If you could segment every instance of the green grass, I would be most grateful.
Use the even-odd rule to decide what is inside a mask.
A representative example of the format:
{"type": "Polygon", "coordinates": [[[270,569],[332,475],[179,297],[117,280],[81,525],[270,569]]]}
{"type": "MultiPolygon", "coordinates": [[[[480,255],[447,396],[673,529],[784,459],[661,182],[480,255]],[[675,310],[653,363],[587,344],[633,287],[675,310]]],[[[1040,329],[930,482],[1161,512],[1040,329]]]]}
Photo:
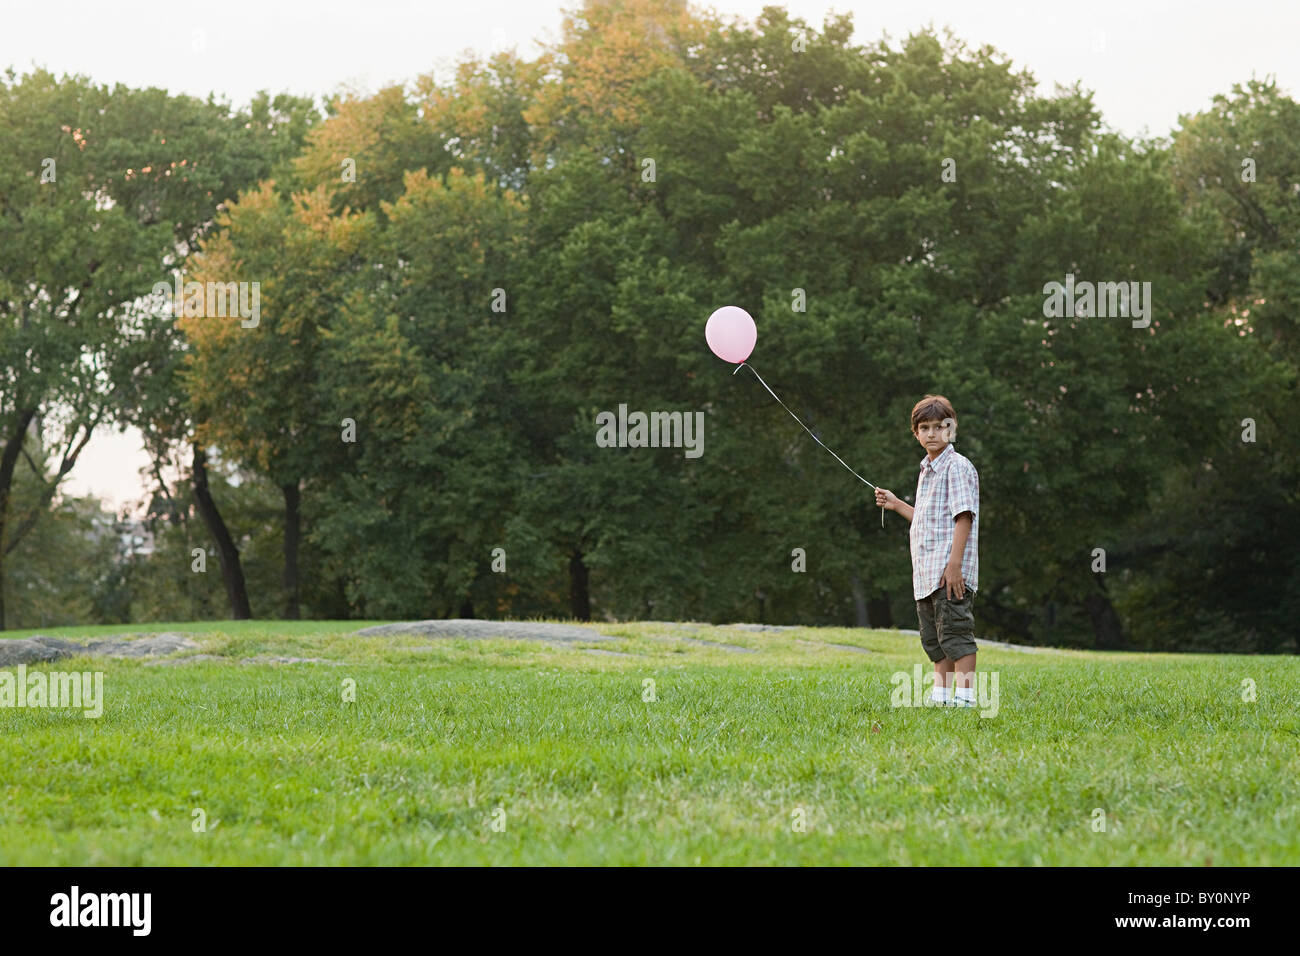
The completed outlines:
{"type": "MultiPolygon", "coordinates": [[[[690,636],[756,648],[748,655],[681,642],[660,624],[604,625],[619,641],[587,645],[634,656],[602,656],[530,642],[351,637],[359,622],[149,624],[147,631],[192,631],[216,661],[157,668],[135,660],[67,659],[37,669],[104,671],[104,716],[86,720],[79,711],[0,708],[0,865],[365,864],[798,864],[1295,865],[1300,862],[1300,729],[1296,658],[981,650],[979,670],[999,673],[999,713],[891,706],[891,675],[925,660],[916,637],[893,632],[826,629],[759,633],[704,627],[690,636]],[[343,664],[241,664],[263,654],[326,658],[343,664]],[[356,681],[356,703],[343,701],[344,680],[356,681]],[[1255,681],[1258,700],[1243,701],[1244,679],[1255,681]],[[191,828],[196,807],[206,813],[206,832],[191,828]],[[490,827],[497,806],[505,810],[505,831],[490,827]],[[644,680],[654,680],[657,701],[643,701],[644,680]],[[1105,832],[1094,831],[1094,809],[1105,812],[1105,832]],[[829,647],[830,642],[865,647],[867,654],[829,647]],[[791,828],[798,808],[806,821],[804,833],[791,828]]],[[[147,629],[131,626],[44,631],[55,636],[99,636],[147,629]]]]}

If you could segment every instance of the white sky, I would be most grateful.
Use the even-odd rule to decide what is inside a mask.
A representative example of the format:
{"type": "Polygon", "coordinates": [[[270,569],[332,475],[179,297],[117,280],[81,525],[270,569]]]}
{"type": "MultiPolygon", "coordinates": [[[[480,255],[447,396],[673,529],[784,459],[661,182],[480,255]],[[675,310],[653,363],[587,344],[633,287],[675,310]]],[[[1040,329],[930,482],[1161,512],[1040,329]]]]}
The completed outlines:
{"type": "MultiPolygon", "coordinates": [[[[563,9],[577,7],[579,0],[477,0],[473,3],[411,0],[246,0],[161,6],[136,0],[68,0],[55,4],[0,0],[0,69],[43,66],[57,73],[83,73],[98,82],[160,87],[202,96],[214,91],[238,104],[260,89],[321,96],[346,85],[370,91],[438,68],[440,77],[466,47],[485,53],[510,46],[529,59],[540,51],[535,41],[558,39],[563,9]]],[[[885,32],[896,42],[921,27],[947,25],[973,49],[988,42],[1035,75],[1043,91],[1078,80],[1092,92],[1106,122],[1125,133],[1164,135],[1176,126],[1179,114],[1199,111],[1235,83],[1272,74],[1292,96],[1300,96],[1300,3],[1290,0],[1225,3],[1202,0],[1116,0],[1017,2],[1013,0],[905,0],[901,2],[789,0],[781,5],[819,30],[828,11],[852,13],[858,43],[875,40],[885,32]]],[[[89,443],[64,488],[73,494],[98,493],[114,509],[142,495],[137,469],[145,463],[137,436],[104,429],[89,443]]],[[[698,5],[753,20],[762,12],[764,0],[716,0],[698,5]]]]}

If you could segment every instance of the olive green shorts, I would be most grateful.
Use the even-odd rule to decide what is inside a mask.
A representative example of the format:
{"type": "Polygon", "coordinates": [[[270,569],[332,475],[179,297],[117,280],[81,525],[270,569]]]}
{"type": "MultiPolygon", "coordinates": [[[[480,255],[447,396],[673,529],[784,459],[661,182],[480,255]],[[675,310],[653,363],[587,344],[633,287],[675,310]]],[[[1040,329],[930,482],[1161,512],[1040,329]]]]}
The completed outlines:
{"type": "Polygon", "coordinates": [[[952,661],[977,652],[977,647],[974,637],[974,624],[972,606],[974,591],[966,586],[962,600],[951,599],[947,595],[946,588],[941,585],[935,592],[916,602],[919,621],[920,638],[924,651],[933,663],[946,658],[952,661]]]}

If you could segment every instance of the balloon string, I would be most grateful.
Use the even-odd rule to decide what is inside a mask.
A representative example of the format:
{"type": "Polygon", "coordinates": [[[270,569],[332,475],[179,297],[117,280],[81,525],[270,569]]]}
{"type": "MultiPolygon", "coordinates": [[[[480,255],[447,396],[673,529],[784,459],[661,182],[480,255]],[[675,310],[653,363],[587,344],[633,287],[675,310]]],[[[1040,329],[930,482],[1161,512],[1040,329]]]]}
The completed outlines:
{"type": "MultiPolygon", "coordinates": [[[[814,440],[826,450],[845,468],[862,482],[874,489],[878,488],[860,475],[849,466],[832,450],[819,439],[798,416],[789,409],[753,368],[746,363],[742,361],[733,372],[733,376],[743,367],[748,367],[762,385],[772,396],[804,429],[814,440]]],[[[884,508],[881,507],[881,523],[884,527],[884,508]]]]}

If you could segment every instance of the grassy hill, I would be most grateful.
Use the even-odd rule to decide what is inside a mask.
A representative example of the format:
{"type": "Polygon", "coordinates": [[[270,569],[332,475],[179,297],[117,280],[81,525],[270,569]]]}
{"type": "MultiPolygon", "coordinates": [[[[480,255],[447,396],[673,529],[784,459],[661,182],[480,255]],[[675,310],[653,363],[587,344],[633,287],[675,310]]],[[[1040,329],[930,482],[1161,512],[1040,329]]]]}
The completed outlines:
{"type": "MultiPolygon", "coordinates": [[[[1300,863],[1298,664],[1294,657],[1199,656],[981,649],[979,670],[997,675],[997,712],[894,705],[924,657],[916,637],[895,632],[816,628],[756,632],[727,627],[649,623],[591,626],[617,640],[551,644],[522,640],[436,640],[352,635],[370,622],[220,622],[149,625],[147,631],[188,631],[201,646],[162,660],[69,658],[28,670],[103,671],[104,714],[89,720],[76,710],[0,707],[0,864],[800,864],[1295,865],[1300,863]]],[[[47,630],[50,636],[83,638],[142,631],[141,626],[47,630]]]]}

